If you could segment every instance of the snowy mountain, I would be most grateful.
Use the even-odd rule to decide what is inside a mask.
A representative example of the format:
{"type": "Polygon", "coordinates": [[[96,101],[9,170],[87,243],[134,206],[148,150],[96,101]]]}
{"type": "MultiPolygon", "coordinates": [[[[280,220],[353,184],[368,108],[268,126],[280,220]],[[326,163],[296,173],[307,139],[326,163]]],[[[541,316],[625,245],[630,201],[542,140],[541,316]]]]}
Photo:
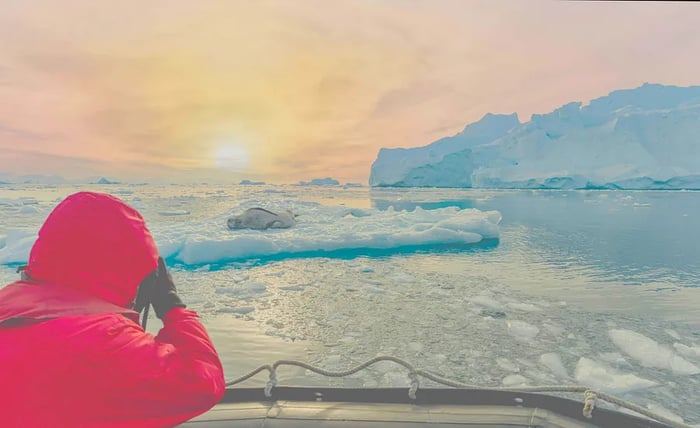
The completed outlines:
{"type": "Polygon", "coordinates": [[[381,149],[372,167],[370,178],[370,186],[510,188],[553,188],[700,189],[700,86],[684,87],[645,84],[639,88],[615,91],[584,106],[579,102],[569,103],[547,114],[533,115],[530,121],[521,124],[516,115],[500,115],[488,114],[479,121],[469,125],[457,135],[439,140],[427,146],[408,149],[381,149]]]}
{"type": "Polygon", "coordinates": [[[105,178],[106,177],[101,177],[97,182],[96,180],[95,184],[106,185],[117,184],[121,184],[117,181],[115,181],[105,178]]]}

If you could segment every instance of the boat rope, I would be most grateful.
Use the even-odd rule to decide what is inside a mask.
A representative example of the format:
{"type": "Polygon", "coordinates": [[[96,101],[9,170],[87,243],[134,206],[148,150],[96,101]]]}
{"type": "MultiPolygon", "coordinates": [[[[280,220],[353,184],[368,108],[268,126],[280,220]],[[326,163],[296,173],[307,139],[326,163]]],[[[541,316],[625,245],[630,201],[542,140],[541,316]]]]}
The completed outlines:
{"type": "Polygon", "coordinates": [[[597,401],[604,401],[632,411],[651,419],[668,425],[675,428],[693,428],[689,425],[657,414],[647,409],[618,397],[594,390],[588,387],[579,385],[555,385],[504,387],[485,387],[472,385],[441,377],[425,370],[418,369],[409,363],[399,358],[391,356],[377,356],[355,367],[342,371],[332,371],[317,367],[303,361],[291,360],[279,360],[271,364],[263,365],[235,379],[226,382],[227,387],[241,383],[266,370],[269,372],[269,378],[263,392],[267,398],[271,398],[273,388],[278,384],[277,369],[281,366],[296,366],[324,376],[337,378],[350,376],[370,366],[382,361],[389,361],[402,366],[407,369],[410,382],[408,393],[410,399],[415,401],[417,392],[420,386],[419,377],[425,378],[442,385],[459,388],[479,389],[497,391],[530,392],[584,393],[584,404],[582,412],[584,417],[591,418],[596,405],[597,401]]]}

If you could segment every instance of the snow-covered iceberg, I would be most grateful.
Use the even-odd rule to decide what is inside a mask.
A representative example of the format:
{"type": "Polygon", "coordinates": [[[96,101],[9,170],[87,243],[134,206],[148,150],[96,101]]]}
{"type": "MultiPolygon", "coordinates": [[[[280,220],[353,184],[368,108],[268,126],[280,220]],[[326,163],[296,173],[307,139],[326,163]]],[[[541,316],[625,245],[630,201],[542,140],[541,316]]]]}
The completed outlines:
{"type": "Polygon", "coordinates": [[[381,149],[371,169],[370,186],[425,187],[525,188],[700,189],[700,86],[684,87],[645,84],[639,88],[615,91],[606,96],[592,100],[586,107],[579,102],[569,103],[548,114],[533,115],[529,122],[520,123],[516,115],[500,115],[488,114],[479,121],[469,125],[457,135],[439,140],[427,146],[408,149],[381,149]]]}

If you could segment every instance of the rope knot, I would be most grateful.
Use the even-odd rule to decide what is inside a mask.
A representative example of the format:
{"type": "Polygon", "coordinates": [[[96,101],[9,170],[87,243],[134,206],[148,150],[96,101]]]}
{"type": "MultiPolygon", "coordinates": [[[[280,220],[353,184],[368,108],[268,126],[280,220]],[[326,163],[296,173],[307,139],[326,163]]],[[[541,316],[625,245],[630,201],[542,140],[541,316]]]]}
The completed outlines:
{"type": "Polygon", "coordinates": [[[583,416],[587,418],[592,418],[592,413],[595,407],[597,399],[597,395],[594,391],[590,390],[586,390],[584,394],[584,399],[583,416]]]}
{"type": "Polygon", "coordinates": [[[278,381],[275,367],[271,367],[269,371],[270,371],[269,379],[265,387],[264,392],[264,393],[267,398],[271,398],[272,394],[271,393],[272,389],[276,386],[278,381]]]}
{"type": "Polygon", "coordinates": [[[409,397],[412,401],[416,399],[416,393],[419,387],[419,382],[418,375],[415,371],[411,371],[408,375],[408,376],[410,380],[411,381],[410,386],[408,393],[409,397]]]}

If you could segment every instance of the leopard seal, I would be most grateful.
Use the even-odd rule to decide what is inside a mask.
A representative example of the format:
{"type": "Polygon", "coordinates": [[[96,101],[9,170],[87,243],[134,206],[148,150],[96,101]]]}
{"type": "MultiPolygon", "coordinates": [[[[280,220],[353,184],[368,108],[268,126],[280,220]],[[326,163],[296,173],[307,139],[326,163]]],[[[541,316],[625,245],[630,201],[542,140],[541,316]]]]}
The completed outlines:
{"type": "Polygon", "coordinates": [[[246,210],[241,214],[228,218],[227,223],[228,228],[232,230],[241,229],[250,229],[263,230],[271,228],[289,228],[295,225],[297,216],[292,211],[288,210],[277,213],[259,207],[255,207],[246,210]]]}

